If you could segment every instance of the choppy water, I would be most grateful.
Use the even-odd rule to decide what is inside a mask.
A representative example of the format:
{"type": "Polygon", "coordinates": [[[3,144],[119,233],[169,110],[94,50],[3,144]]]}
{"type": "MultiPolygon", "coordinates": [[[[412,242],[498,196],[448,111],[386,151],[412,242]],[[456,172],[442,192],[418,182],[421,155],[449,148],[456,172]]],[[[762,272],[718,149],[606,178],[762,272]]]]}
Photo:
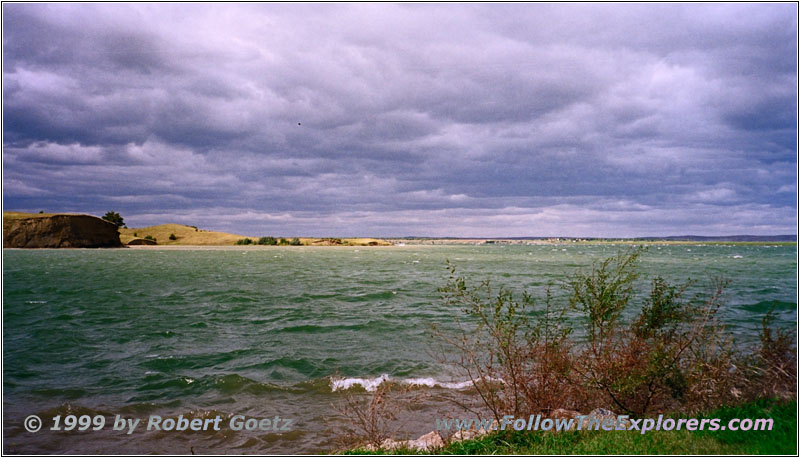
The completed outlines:
{"type": "MultiPolygon", "coordinates": [[[[381,375],[426,385],[440,383],[433,390],[458,389],[444,368],[438,366],[426,350],[431,347],[430,324],[451,328],[456,311],[439,304],[436,289],[446,283],[446,258],[475,281],[490,277],[517,290],[526,289],[542,292],[548,283],[562,279],[564,274],[616,253],[620,247],[607,245],[547,246],[415,246],[376,248],[289,247],[180,250],[129,249],[111,250],[3,250],[3,385],[5,453],[235,453],[326,452],[335,448],[344,423],[331,406],[342,395],[332,387],[374,383],[381,375]],[[149,432],[138,430],[131,435],[111,431],[57,432],[47,430],[51,417],[75,412],[146,419],[150,415],[191,415],[203,418],[239,414],[260,417],[282,416],[296,420],[290,432],[149,432]],[[22,429],[23,418],[34,413],[45,419],[45,428],[34,434],[22,429]]],[[[644,278],[658,274],[675,283],[690,277],[699,281],[696,291],[705,289],[711,276],[724,276],[732,281],[722,315],[742,342],[755,337],[761,315],[774,306],[782,326],[796,327],[796,246],[747,245],[743,246],[664,245],[650,248],[643,258],[644,278]]],[[[424,433],[432,429],[433,412],[429,421],[410,426],[424,433]]]]}

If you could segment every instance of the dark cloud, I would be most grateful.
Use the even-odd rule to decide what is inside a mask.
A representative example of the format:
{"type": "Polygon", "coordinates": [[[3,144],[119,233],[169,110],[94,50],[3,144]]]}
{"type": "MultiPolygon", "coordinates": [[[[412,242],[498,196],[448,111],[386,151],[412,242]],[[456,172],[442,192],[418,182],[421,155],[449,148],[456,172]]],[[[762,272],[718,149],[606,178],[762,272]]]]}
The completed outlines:
{"type": "Polygon", "coordinates": [[[6,209],[99,212],[114,208],[133,226],[173,221],[250,234],[361,235],[562,235],[611,236],[676,234],[792,233],[796,232],[797,10],[790,4],[465,4],[339,5],[303,4],[3,4],[4,204],[6,209]]]}

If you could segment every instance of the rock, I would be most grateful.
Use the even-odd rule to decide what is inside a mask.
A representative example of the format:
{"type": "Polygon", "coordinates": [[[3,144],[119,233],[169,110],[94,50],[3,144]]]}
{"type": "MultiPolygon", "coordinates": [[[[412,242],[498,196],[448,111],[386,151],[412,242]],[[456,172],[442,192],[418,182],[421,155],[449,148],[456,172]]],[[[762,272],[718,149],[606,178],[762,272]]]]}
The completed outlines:
{"type": "Polygon", "coordinates": [[[370,444],[363,446],[364,449],[368,451],[375,451],[382,450],[391,451],[404,448],[408,449],[424,451],[430,451],[445,446],[444,441],[437,431],[432,431],[414,440],[403,441],[389,438],[380,443],[380,447],[375,447],[374,445],[370,444]]]}
{"type": "MultiPolygon", "coordinates": [[[[612,420],[613,422],[612,428],[616,428],[617,424],[617,414],[605,408],[598,408],[591,411],[583,420],[581,428],[583,430],[602,430],[602,423],[607,420],[612,420]]],[[[629,427],[630,423],[628,420],[623,420],[619,422],[620,427],[629,427]]]]}
{"type": "MultiPolygon", "coordinates": [[[[451,436],[450,441],[452,442],[456,442],[473,439],[484,436],[490,432],[483,428],[477,429],[476,430],[474,426],[467,430],[458,430],[451,436]]],[[[489,425],[489,430],[493,431],[499,429],[499,424],[497,420],[493,420],[490,426],[489,425]]]]}
{"type": "Polygon", "coordinates": [[[425,451],[430,451],[444,446],[445,445],[443,440],[437,431],[432,431],[424,435],[413,441],[408,441],[407,446],[408,448],[420,450],[425,451]]]}
{"type": "Polygon", "coordinates": [[[400,448],[404,448],[406,445],[406,441],[399,441],[389,438],[383,441],[380,446],[380,449],[387,450],[392,450],[400,448]]]}
{"type": "Polygon", "coordinates": [[[157,245],[157,242],[147,239],[138,238],[132,240],[127,243],[127,245],[157,245]]]}
{"type": "MultiPolygon", "coordinates": [[[[555,420],[566,419],[576,419],[577,417],[582,415],[580,412],[572,410],[558,408],[560,409],[553,409],[547,417],[555,420]]],[[[573,422],[571,426],[568,430],[573,430],[577,428],[577,422],[573,422]]],[[[552,432],[560,432],[554,428],[549,431],[552,432]]],[[[585,419],[583,424],[587,424],[585,419]]]]}
{"type": "Polygon", "coordinates": [[[451,442],[458,442],[472,439],[478,437],[483,434],[480,433],[486,434],[485,430],[479,430],[471,429],[469,430],[460,430],[455,432],[451,437],[451,442]]]}
{"type": "Polygon", "coordinates": [[[601,408],[596,408],[588,414],[597,418],[605,418],[612,417],[616,418],[616,414],[613,412],[607,409],[601,408]]]}
{"type": "Polygon", "coordinates": [[[550,413],[549,418],[558,419],[573,419],[581,415],[581,413],[573,410],[562,409],[558,408],[560,409],[555,409],[550,413]]]}
{"type": "Polygon", "coordinates": [[[85,248],[122,247],[119,236],[118,227],[114,224],[93,216],[85,215],[60,214],[41,216],[34,214],[24,214],[20,217],[7,217],[4,213],[3,222],[3,248],[85,248]]]}

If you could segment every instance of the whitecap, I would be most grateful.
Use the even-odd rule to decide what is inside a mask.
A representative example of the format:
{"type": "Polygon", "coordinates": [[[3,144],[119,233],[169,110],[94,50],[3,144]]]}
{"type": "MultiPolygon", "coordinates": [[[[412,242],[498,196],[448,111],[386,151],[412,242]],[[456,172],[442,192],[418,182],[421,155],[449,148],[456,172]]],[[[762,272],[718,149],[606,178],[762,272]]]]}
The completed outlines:
{"type": "Polygon", "coordinates": [[[389,380],[389,376],[383,373],[380,377],[372,378],[331,378],[330,382],[332,391],[345,390],[352,388],[354,386],[358,385],[369,391],[374,391],[384,382],[389,380]]]}
{"type": "MultiPolygon", "coordinates": [[[[457,382],[445,382],[429,377],[425,377],[401,379],[393,379],[387,374],[382,374],[381,376],[372,378],[361,378],[357,377],[343,378],[339,378],[331,377],[330,382],[332,391],[346,390],[356,386],[360,386],[365,390],[371,392],[376,390],[382,383],[391,381],[395,383],[412,386],[427,387],[431,388],[438,387],[447,389],[462,390],[468,389],[473,386],[473,382],[469,380],[457,382]]],[[[496,381],[502,381],[499,379],[490,379],[496,381]]]]}
{"type": "Polygon", "coordinates": [[[454,382],[442,382],[432,378],[412,378],[401,381],[402,383],[414,386],[439,387],[450,389],[462,390],[472,387],[472,381],[454,382]]]}

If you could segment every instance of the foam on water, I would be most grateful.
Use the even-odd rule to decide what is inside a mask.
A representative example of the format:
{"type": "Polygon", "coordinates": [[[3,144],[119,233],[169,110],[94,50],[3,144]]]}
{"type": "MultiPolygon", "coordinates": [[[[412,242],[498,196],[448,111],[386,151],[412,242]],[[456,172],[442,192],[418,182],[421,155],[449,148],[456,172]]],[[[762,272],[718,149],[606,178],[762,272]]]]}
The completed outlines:
{"type": "Polygon", "coordinates": [[[385,373],[380,376],[375,378],[339,378],[331,377],[330,382],[332,391],[346,390],[358,385],[368,391],[374,391],[383,383],[389,380],[389,376],[385,373]]]}
{"type": "Polygon", "coordinates": [[[450,389],[462,390],[470,388],[472,385],[472,381],[452,382],[445,382],[439,381],[433,378],[412,378],[401,381],[402,383],[415,386],[440,387],[450,389]]]}
{"type": "Polygon", "coordinates": [[[398,379],[393,379],[387,373],[380,376],[371,378],[361,378],[357,377],[343,378],[332,377],[330,380],[331,390],[334,391],[346,390],[358,386],[369,392],[375,391],[382,383],[391,381],[392,382],[412,386],[437,387],[449,389],[462,390],[472,387],[472,381],[450,382],[445,382],[429,377],[398,379]]]}

